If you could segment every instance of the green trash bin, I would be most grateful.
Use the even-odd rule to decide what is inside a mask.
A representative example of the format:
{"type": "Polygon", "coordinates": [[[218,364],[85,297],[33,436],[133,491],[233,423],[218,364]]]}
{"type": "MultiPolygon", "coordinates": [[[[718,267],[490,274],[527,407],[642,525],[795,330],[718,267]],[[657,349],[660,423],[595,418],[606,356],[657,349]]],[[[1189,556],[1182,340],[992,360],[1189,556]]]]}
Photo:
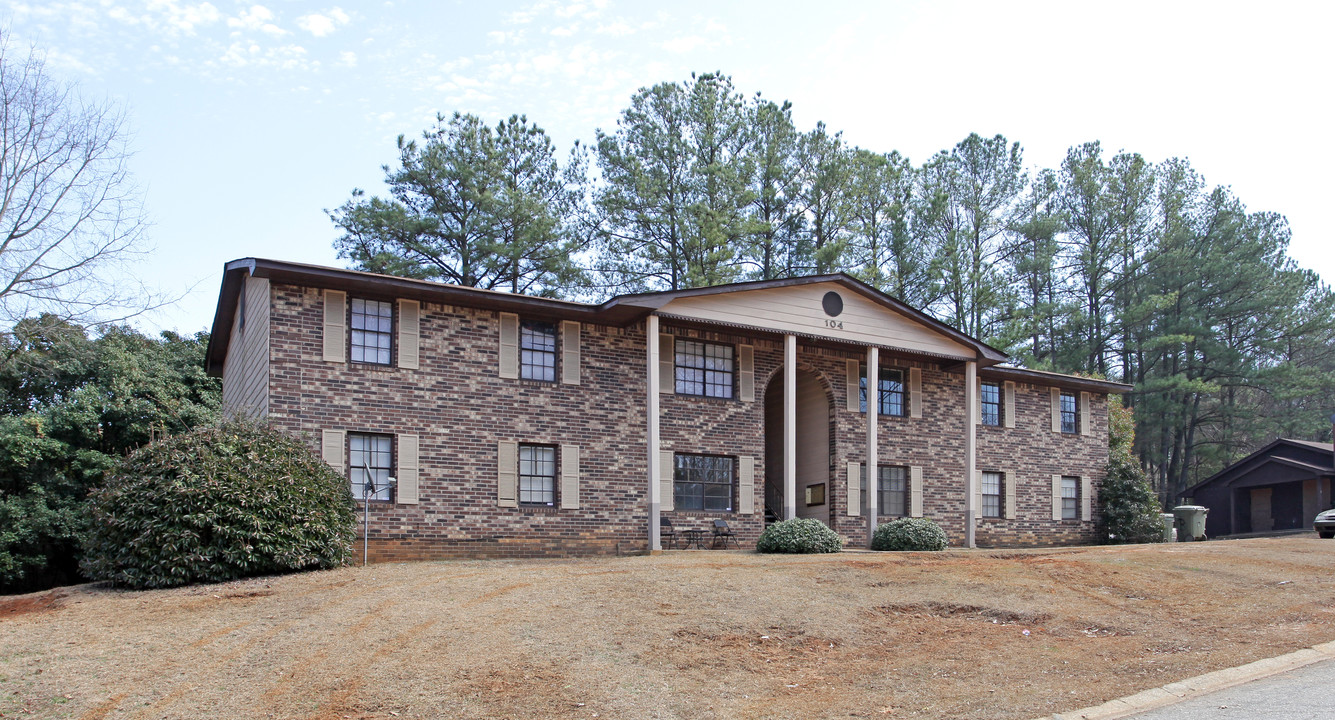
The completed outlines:
{"type": "Polygon", "coordinates": [[[1184,505],[1174,507],[1173,512],[1178,542],[1193,541],[1201,541],[1206,539],[1205,528],[1208,508],[1196,505],[1184,505]]]}
{"type": "Polygon", "coordinates": [[[1161,519],[1163,530],[1163,542],[1173,542],[1175,539],[1175,516],[1171,513],[1161,513],[1161,519]]]}

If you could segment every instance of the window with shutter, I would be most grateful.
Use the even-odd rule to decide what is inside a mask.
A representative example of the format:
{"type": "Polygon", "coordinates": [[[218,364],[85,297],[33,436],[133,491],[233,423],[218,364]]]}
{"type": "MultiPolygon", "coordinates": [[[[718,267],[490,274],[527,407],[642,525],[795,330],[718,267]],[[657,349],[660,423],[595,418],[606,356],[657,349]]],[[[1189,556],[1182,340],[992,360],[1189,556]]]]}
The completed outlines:
{"type": "Polygon", "coordinates": [[[388,480],[393,474],[393,436],[381,434],[359,433],[348,433],[349,477],[353,497],[358,500],[382,501],[387,502],[393,500],[393,489],[388,480]]]}

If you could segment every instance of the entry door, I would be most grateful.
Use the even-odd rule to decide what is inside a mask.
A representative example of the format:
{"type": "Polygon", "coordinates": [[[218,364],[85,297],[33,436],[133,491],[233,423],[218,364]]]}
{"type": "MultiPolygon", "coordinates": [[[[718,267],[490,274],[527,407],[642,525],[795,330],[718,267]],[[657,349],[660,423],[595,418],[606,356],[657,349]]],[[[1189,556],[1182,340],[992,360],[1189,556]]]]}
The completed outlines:
{"type": "Polygon", "coordinates": [[[1251,491],[1251,532],[1264,532],[1273,530],[1272,501],[1272,488],[1256,488],[1251,491]]]}
{"type": "Polygon", "coordinates": [[[829,435],[830,437],[830,404],[820,380],[813,374],[799,371],[797,379],[797,432],[796,465],[797,517],[814,518],[829,526],[831,512],[829,435]]]}

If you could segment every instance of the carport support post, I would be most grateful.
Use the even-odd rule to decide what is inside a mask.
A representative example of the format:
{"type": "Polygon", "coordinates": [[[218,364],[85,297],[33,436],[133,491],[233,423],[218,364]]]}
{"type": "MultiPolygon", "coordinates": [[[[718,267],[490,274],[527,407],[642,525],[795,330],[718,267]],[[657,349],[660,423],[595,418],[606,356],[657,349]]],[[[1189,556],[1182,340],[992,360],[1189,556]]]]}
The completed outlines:
{"type": "Polygon", "coordinates": [[[869,347],[867,352],[866,391],[867,446],[865,476],[866,480],[865,493],[867,512],[867,548],[871,548],[878,518],[878,492],[879,488],[877,431],[879,404],[879,348],[869,347]]]}
{"type": "Polygon", "coordinates": [[[975,423],[978,411],[977,362],[968,361],[965,368],[965,481],[964,485],[965,495],[965,545],[969,548],[975,548],[975,520],[978,510],[974,505],[976,496],[975,484],[978,480],[976,471],[977,435],[975,423]]]}
{"type": "Polygon", "coordinates": [[[796,518],[796,361],[797,337],[790,334],[784,336],[783,399],[783,447],[784,519],[788,520],[796,518]]]}
{"type": "Polygon", "coordinates": [[[647,364],[647,388],[646,405],[647,409],[648,491],[648,542],[651,551],[661,551],[660,529],[659,525],[661,508],[660,483],[661,473],[659,421],[659,317],[651,314],[647,317],[646,328],[647,364]]]}

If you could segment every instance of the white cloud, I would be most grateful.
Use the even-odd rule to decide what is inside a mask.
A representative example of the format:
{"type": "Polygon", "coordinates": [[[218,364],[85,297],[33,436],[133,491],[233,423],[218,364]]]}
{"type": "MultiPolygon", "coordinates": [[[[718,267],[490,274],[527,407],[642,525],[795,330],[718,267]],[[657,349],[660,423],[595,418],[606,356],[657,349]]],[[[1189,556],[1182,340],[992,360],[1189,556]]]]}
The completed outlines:
{"type": "Polygon", "coordinates": [[[275,18],[274,12],[261,5],[254,5],[243,11],[236,17],[228,17],[227,26],[239,30],[254,30],[277,37],[288,34],[289,31],[282,29],[272,22],[275,18]]]}
{"type": "Polygon", "coordinates": [[[207,2],[191,5],[182,6],[173,0],[151,0],[147,5],[148,12],[161,12],[164,16],[164,23],[172,32],[187,35],[193,35],[196,27],[215,23],[221,19],[222,14],[216,7],[207,2]]]}
{"type": "Polygon", "coordinates": [[[349,51],[344,51],[340,53],[337,65],[343,67],[356,67],[358,60],[356,53],[349,51]]]}
{"type": "Polygon", "coordinates": [[[284,45],[276,47],[265,48],[255,43],[233,42],[223,53],[218,62],[229,67],[292,70],[309,70],[315,68],[319,65],[308,60],[307,51],[300,45],[284,45]]]}
{"type": "Polygon", "coordinates": [[[336,7],[330,10],[319,13],[312,13],[298,18],[297,23],[299,27],[317,37],[323,37],[333,33],[337,28],[350,22],[351,18],[340,8],[336,7]]]}
{"type": "Polygon", "coordinates": [[[635,30],[621,19],[605,25],[600,25],[595,29],[595,33],[617,37],[633,34],[635,30]]]}
{"type": "MultiPolygon", "coordinates": [[[[149,0],[144,4],[142,12],[137,13],[124,6],[112,5],[106,8],[106,17],[126,25],[143,27],[153,32],[158,32],[170,37],[195,35],[197,28],[210,25],[222,19],[222,13],[209,2],[180,4],[177,0],[149,0]]],[[[84,23],[94,13],[86,11],[76,17],[84,17],[84,23]]]]}
{"type": "Polygon", "coordinates": [[[706,43],[705,39],[696,35],[684,36],[663,42],[659,46],[663,49],[673,53],[682,54],[691,52],[706,43]]]}

